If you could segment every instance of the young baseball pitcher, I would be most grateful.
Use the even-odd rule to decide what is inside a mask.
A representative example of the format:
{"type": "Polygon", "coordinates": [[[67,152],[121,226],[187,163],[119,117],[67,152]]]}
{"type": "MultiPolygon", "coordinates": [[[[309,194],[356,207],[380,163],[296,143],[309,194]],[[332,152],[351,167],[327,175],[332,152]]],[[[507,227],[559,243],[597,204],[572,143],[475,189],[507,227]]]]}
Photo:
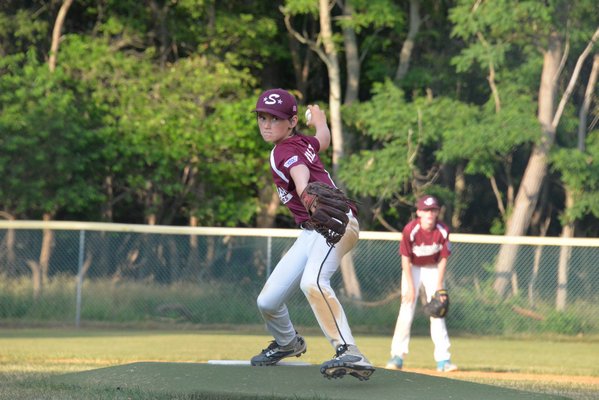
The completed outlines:
{"type": "Polygon", "coordinates": [[[402,297],[400,309],[391,345],[391,358],[385,367],[389,369],[402,369],[404,357],[408,354],[411,328],[420,287],[424,287],[427,301],[431,302],[434,296],[443,296],[446,303],[444,311],[430,316],[430,332],[434,347],[434,358],[437,363],[437,371],[446,372],[457,370],[457,366],[450,362],[450,343],[444,317],[447,311],[448,301],[447,293],[444,289],[444,281],[447,259],[451,253],[449,238],[449,229],[444,223],[438,220],[440,209],[439,201],[434,197],[429,195],[419,199],[417,203],[417,218],[409,222],[403,229],[399,250],[401,256],[402,274],[401,291],[402,297]]]}
{"type": "Polygon", "coordinates": [[[350,201],[342,201],[342,212],[332,218],[322,206],[328,199],[319,197],[318,190],[328,188],[336,193],[340,193],[320,160],[319,154],[329,147],[331,138],[325,114],[317,105],[307,106],[311,114],[307,126],[315,127],[315,136],[304,135],[298,131],[297,103],[293,95],[282,89],[270,89],[261,94],[254,110],[261,135],[264,140],[274,145],[270,155],[270,163],[272,174],[280,199],[290,210],[301,233],[290,249],[277,264],[258,297],[257,304],[268,330],[275,337],[268,347],[250,360],[253,366],[273,365],[287,357],[299,356],[306,352],[307,347],[304,338],[297,333],[291,321],[286,302],[290,295],[299,288],[303,291],[324,334],[336,351],[334,358],[321,364],[321,373],[328,378],[338,378],[348,374],[362,380],[367,380],[375,369],[357,348],[344,311],[330,283],[331,278],[338,268],[342,257],[357,244],[359,233],[356,208],[350,201]]]}

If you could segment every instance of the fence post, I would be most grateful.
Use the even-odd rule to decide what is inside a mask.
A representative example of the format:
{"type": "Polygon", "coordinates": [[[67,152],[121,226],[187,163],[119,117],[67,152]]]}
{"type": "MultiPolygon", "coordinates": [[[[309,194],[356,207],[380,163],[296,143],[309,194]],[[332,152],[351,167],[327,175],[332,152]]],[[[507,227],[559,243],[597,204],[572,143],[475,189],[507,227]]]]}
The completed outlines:
{"type": "Polygon", "coordinates": [[[76,313],[75,324],[76,328],[80,328],[81,306],[82,289],[83,275],[84,249],[85,243],[85,231],[81,229],[79,239],[78,270],[76,288],[76,313]]]}

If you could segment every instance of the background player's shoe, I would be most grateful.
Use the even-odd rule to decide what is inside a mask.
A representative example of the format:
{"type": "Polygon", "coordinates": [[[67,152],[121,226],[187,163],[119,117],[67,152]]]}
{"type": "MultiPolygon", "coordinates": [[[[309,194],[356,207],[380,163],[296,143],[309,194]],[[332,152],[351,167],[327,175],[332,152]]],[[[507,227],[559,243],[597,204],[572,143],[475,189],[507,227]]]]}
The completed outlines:
{"type": "Polygon", "coordinates": [[[322,364],[320,371],[327,379],[336,378],[341,378],[347,374],[351,375],[360,380],[368,380],[370,376],[374,373],[375,369],[361,353],[355,345],[339,345],[336,351],[336,355],[333,359],[322,364]]]}
{"type": "Polygon", "coordinates": [[[306,352],[307,346],[304,339],[299,335],[296,334],[295,338],[288,344],[284,346],[280,346],[274,339],[267,348],[262,350],[262,352],[251,359],[251,366],[265,366],[274,365],[282,359],[288,357],[296,356],[297,357],[306,352]]]}
{"type": "Polygon", "coordinates": [[[388,362],[386,365],[386,369],[402,370],[403,366],[403,359],[399,356],[393,356],[388,362]]]}
{"type": "Polygon", "coordinates": [[[440,372],[450,372],[455,371],[459,368],[458,367],[450,362],[450,360],[445,360],[437,363],[437,371],[440,372]]]}

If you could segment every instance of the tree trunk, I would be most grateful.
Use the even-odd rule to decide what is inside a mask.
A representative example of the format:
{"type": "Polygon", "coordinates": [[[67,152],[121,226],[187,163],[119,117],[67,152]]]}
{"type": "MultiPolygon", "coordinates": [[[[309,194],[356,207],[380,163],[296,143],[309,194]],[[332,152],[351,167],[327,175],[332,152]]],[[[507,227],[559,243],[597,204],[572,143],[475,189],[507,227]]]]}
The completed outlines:
{"type": "Polygon", "coordinates": [[[207,280],[211,279],[213,271],[214,264],[216,257],[217,253],[216,248],[216,240],[217,240],[215,236],[208,236],[206,239],[206,249],[204,255],[203,267],[199,275],[200,278],[207,280]]]}
{"type": "Polygon", "coordinates": [[[326,64],[329,78],[329,101],[332,141],[333,157],[332,155],[333,175],[334,179],[338,177],[339,162],[343,157],[344,153],[343,146],[343,136],[341,114],[341,83],[340,70],[337,51],[334,43],[329,5],[329,0],[319,0],[320,10],[320,20],[321,36],[326,58],[323,60],[326,64]]]}
{"type": "Polygon", "coordinates": [[[60,43],[62,29],[68,10],[73,2],[73,0],[64,0],[60,8],[53,28],[51,48],[50,52],[48,65],[51,72],[55,70],[57,59],[57,55],[60,43]]]}
{"type": "MultiPolygon", "coordinates": [[[[53,244],[54,244],[54,234],[53,230],[49,229],[44,229],[43,231],[42,244],[39,261],[41,276],[42,285],[46,285],[48,283],[49,273],[49,262],[51,257],[53,244]]],[[[43,221],[51,221],[53,216],[51,213],[44,213],[43,217],[43,221]]]]}
{"type": "Polygon", "coordinates": [[[307,95],[309,74],[312,63],[312,52],[316,53],[326,64],[326,55],[322,51],[320,44],[310,39],[310,37],[316,36],[315,27],[310,26],[312,36],[306,37],[307,33],[301,34],[293,28],[291,21],[291,15],[285,12],[285,8],[279,7],[284,16],[284,22],[290,36],[290,50],[298,91],[299,89],[303,96],[300,100],[303,104],[307,95]],[[302,61],[299,43],[307,46],[313,51],[308,51],[302,61]]]}
{"type": "Polygon", "coordinates": [[[584,101],[579,113],[578,140],[578,150],[584,152],[586,148],[585,144],[587,131],[587,118],[590,106],[593,99],[593,95],[599,72],[599,54],[595,54],[592,68],[585,93],[584,101]]]}
{"type": "MultiPolygon", "coordinates": [[[[599,53],[594,56],[593,66],[590,74],[585,93],[584,101],[579,113],[579,122],[577,138],[578,139],[577,148],[580,152],[584,152],[586,147],[585,144],[587,131],[586,130],[588,112],[591,104],[599,70],[599,53]]],[[[563,245],[560,249],[560,254],[558,268],[558,281],[556,297],[556,311],[564,311],[567,303],[567,290],[569,263],[571,256],[571,247],[563,245]]],[[[567,238],[575,237],[576,225],[576,221],[568,221],[563,227],[560,237],[567,238]]],[[[575,198],[573,190],[566,186],[566,206],[564,212],[568,212],[575,204],[575,198]]]]}
{"type": "Polygon", "coordinates": [[[353,252],[350,251],[342,258],[341,263],[341,269],[345,292],[348,297],[354,300],[362,300],[361,290],[360,285],[355,269],[355,265],[353,259],[353,252]]]}
{"type": "Polygon", "coordinates": [[[32,293],[34,302],[37,302],[41,296],[43,287],[42,280],[42,276],[40,267],[38,263],[32,260],[28,260],[27,263],[32,273],[32,293]]]}
{"type": "MultiPolygon", "coordinates": [[[[529,306],[533,309],[535,308],[535,287],[537,280],[540,268],[543,249],[544,246],[539,245],[535,250],[532,273],[528,287],[529,306]]],[[[551,220],[550,216],[547,217],[542,225],[540,230],[540,234],[542,237],[546,236],[547,231],[549,227],[551,220]]]]}
{"type": "MultiPolygon", "coordinates": [[[[6,268],[5,273],[10,277],[15,273],[16,269],[15,240],[15,229],[8,229],[4,240],[5,244],[4,248],[3,255],[6,259],[6,268]]],[[[0,217],[10,221],[14,221],[15,219],[13,215],[7,212],[0,211],[0,217]]],[[[2,272],[0,269],[0,275],[2,272]]]]}
{"type": "MultiPolygon", "coordinates": [[[[564,311],[566,306],[568,277],[569,263],[571,256],[571,246],[561,246],[559,259],[558,270],[557,290],[556,297],[556,311],[564,311]]],[[[570,238],[574,237],[575,229],[575,225],[574,221],[564,224],[560,237],[565,238],[570,238]]],[[[574,206],[574,198],[573,194],[570,190],[566,189],[566,205],[565,209],[568,210],[574,206]]]]}
{"type": "MultiPolygon", "coordinates": [[[[538,118],[541,125],[542,135],[539,142],[535,144],[518,191],[514,205],[514,210],[507,220],[506,229],[506,236],[521,236],[525,234],[530,224],[530,218],[539,196],[541,184],[547,173],[547,159],[555,138],[555,133],[565,107],[577,81],[584,61],[599,38],[599,27],[579,57],[567,87],[555,112],[555,103],[558,84],[558,78],[561,71],[560,61],[562,57],[563,47],[562,39],[555,31],[550,35],[547,49],[544,54],[544,61],[539,94],[539,105],[538,118]]],[[[506,244],[501,247],[495,268],[496,274],[494,289],[500,297],[505,297],[508,283],[512,273],[518,249],[518,245],[506,244]]]]}
{"type": "Polygon", "coordinates": [[[144,195],[143,193],[144,198],[145,218],[147,225],[156,225],[158,218],[156,213],[158,201],[158,195],[155,193],[153,184],[149,179],[146,183],[146,189],[144,195]]]}
{"type": "MultiPolygon", "coordinates": [[[[328,0],[319,0],[319,9],[320,37],[316,42],[309,39],[295,31],[291,23],[289,14],[285,14],[284,22],[289,32],[299,41],[310,46],[310,47],[326,65],[329,79],[329,96],[330,126],[332,137],[332,147],[333,153],[332,158],[333,174],[333,180],[343,187],[337,179],[338,175],[339,161],[343,158],[344,152],[344,141],[341,116],[341,81],[340,70],[337,52],[333,39],[330,10],[328,0]],[[324,50],[320,47],[320,43],[322,43],[324,50]]],[[[342,261],[341,271],[347,270],[351,270],[355,277],[355,272],[353,266],[353,261],[350,266],[342,261]]],[[[360,293],[359,286],[354,286],[346,289],[347,293],[360,293]]],[[[350,276],[347,281],[353,281],[350,276]]]]}
{"type": "Polygon", "coordinates": [[[276,190],[274,190],[274,185],[264,185],[259,192],[259,196],[261,205],[256,223],[258,228],[272,228],[274,225],[276,216],[276,212],[280,203],[280,199],[276,190]]]}
{"type": "MultiPolygon", "coordinates": [[[[547,158],[555,137],[555,128],[552,123],[554,115],[560,62],[562,55],[562,39],[555,33],[550,36],[548,49],[544,52],[544,60],[539,93],[539,102],[538,119],[541,125],[542,135],[540,141],[534,146],[515,200],[513,212],[508,217],[505,236],[521,236],[525,235],[530,223],[530,219],[538,198],[547,169],[547,158]]],[[[494,290],[501,298],[505,297],[509,283],[512,277],[513,269],[518,250],[518,245],[510,244],[503,244],[500,249],[495,268],[496,277],[494,284],[494,290]]]]}
{"type": "Polygon", "coordinates": [[[403,44],[402,48],[400,52],[398,68],[397,68],[395,76],[395,81],[398,81],[404,78],[408,71],[412,52],[414,47],[415,39],[418,33],[422,21],[420,15],[419,9],[420,3],[419,5],[420,0],[410,0],[410,14],[409,29],[407,37],[403,44]]]}
{"type": "Polygon", "coordinates": [[[452,208],[451,221],[452,227],[455,231],[461,227],[461,217],[463,209],[463,206],[465,202],[464,197],[466,190],[466,185],[464,171],[464,167],[463,162],[456,166],[455,175],[455,181],[454,186],[455,198],[454,203],[452,208]]]}
{"type": "Polygon", "coordinates": [[[152,12],[153,20],[155,25],[154,30],[158,44],[158,54],[161,68],[165,68],[169,53],[170,53],[169,34],[167,24],[167,16],[169,11],[170,3],[168,2],[161,7],[155,0],[149,0],[149,7],[152,12]]]}
{"type": "MultiPolygon", "coordinates": [[[[348,105],[358,100],[361,69],[359,54],[359,49],[354,28],[350,27],[343,27],[343,33],[345,50],[346,64],[346,69],[347,77],[344,104],[348,105]]],[[[345,2],[343,9],[343,17],[347,19],[353,19],[353,8],[349,2],[345,2]]]]}
{"type": "MultiPolygon", "coordinates": [[[[329,103],[331,118],[331,124],[333,155],[332,159],[334,180],[337,180],[340,160],[343,158],[344,152],[343,148],[344,144],[341,115],[341,84],[340,71],[337,53],[333,40],[329,6],[329,0],[319,0],[320,8],[320,21],[322,41],[324,45],[330,90],[329,97],[329,103]]],[[[350,252],[350,257],[343,257],[341,264],[341,269],[345,286],[346,293],[351,297],[359,299],[362,297],[353,262],[350,252]]]]}
{"type": "Polygon", "coordinates": [[[289,33],[289,46],[295,78],[297,88],[302,95],[300,102],[303,103],[308,93],[308,81],[313,53],[312,51],[307,51],[305,55],[302,58],[301,46],[299,42],[295,40],[293,35],[289,33]]]}
{"type": "MultiPolygon", "coordinates": [[[[44,285],[47,284],[49,272],[49,262],[51,255],[54,235],[52,229],[43,229],[42,240],[39,259],[37,262],[32,260],[26,261],[32,273],[33,300],[37,301],[41,297],[44,285]]],[[[44,213],[43,218],[44,221],[50,221],[52,218],[52,214],[48,213],[44,213]]]]}
{"type": "Polygon", "coordinates": [[[82,264],[77,274],[77,279],[81,282],[82,282],[90,268],[93,258],[91,251],[87,251],[85,259],[82,264]]]}
{"type": "Polygon", "coordinates": [[[113,222],[113,210],[114,190],[112,180],[112,176],[105,176],[104,183],[104,189],[106,196],[106,200],[102,206],[102,219],[106,222],[113,222]]]}
{"type": "MultiPolygon", "coordinates": [[[[189,253],[188,253],[186,269],[189,270],[186,272],[192,271],[195,269],[199,270],[200,262],[200,255],[198,239],[197,235],[190,235],[189,238],[189,253]]],[[[192,215],[189,219],[189,227],[198,227],[198,218],[192,215]]]]}

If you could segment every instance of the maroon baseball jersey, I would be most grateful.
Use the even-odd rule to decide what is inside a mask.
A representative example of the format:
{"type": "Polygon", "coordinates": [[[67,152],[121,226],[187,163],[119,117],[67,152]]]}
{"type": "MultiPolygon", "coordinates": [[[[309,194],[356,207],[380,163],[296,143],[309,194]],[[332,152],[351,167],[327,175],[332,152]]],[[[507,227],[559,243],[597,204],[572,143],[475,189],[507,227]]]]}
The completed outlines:
{"type": "Polygon", "coordinates": [[[271,150],[270,161],[271,169],[274,180],[280,199],[288,208],[294,216],[295,221],[298,225],[310,218],[299,197],[290,174],[290,169],[295,166],[303,164],[309,169],[310,173],[309,182],[319,181],[335,187],[335,186],[329,174],[325,169],[319,157],[320,143],[316,137],[299,134],[295,134],[277,145],[271,150]]]}
{"type": "Polygon", "coordinates": [[[402,232],[402,239],[400,243],[399,250],[400,255],[410,257],[413,266],[418,266],[436,264],[443,257],[448,257],[451,253],[451,248],[449,240],[449,229],[443,222],[437,222],[436,227],[430,232],[421,228],[419,219],[415,219],[408,223],[404,228],[402,232]]]}

